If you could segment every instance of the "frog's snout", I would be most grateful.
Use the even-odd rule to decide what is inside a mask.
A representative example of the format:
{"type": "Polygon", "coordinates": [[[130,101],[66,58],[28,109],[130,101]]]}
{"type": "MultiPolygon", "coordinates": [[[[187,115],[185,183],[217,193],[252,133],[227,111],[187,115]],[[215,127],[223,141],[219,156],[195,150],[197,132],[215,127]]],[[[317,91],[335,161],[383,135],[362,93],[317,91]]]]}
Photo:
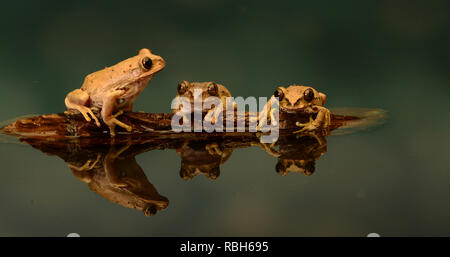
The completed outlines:
{"type": "Polygon", "coordinates": [[[160,62],[162,67],[164,67],[166,65],[166,61],[161,57],[160,56],[159,62],[160,62]]]}
{"type": "Polygon", "coordinates": [[[166,65],[166,61],[160,56],[154,55],[152,59],[153,65],[156,67],[158,67],[158,71],[162,70],[166,65]]]}

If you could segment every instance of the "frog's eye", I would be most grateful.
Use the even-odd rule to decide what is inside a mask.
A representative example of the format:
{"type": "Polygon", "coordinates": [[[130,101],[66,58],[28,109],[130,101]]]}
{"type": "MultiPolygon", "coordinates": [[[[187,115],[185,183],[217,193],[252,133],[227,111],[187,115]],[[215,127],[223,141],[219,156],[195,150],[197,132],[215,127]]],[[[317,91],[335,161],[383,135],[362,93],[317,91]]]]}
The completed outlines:
{"type": "Polygon", "coordinates": [[[152,60],[148,57],[144,57],[142,60],[142,66],[147,70],[149,70],[152,66],[152,60]]]}
{"type": "Polygon", "coordinates": [[[304,93],[303,97],[305,101],[310,102],[314,99],[314,93],[312,89],[309,88],[305,90],[304,93]]]}
{"type": "Polygon", "coordinates": [[[183,81],[179,83],[177,88],[178,94],[182,95],[183,94],[188,90],[188,83],[187,81],[183,81]]]}
{"type": "Polygon", "coordinates": [[[273,96],[274,94],[274,96],[279,98],[279,100],[282,100],[284,98],[284,94],[282,90],[279,88],[274,92],[273,96]]]}
{"type": "Polygon", "coordinates": [[[207,88],[207,90],[208,94],[212,96],[216,96],[218,93],[218,88],[216,83],[213,82],[209,84],[207,88]]]}

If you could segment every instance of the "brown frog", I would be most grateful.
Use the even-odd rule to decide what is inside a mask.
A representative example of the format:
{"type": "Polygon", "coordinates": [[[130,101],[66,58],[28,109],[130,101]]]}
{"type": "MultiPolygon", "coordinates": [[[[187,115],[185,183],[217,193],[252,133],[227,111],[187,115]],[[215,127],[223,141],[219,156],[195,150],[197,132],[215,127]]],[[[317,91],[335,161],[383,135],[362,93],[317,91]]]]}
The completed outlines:
{"type": "MultiPolygon", "coordinates": [[[[194,110],[197,111],[207,112],[205,119],[206,120],[211,122],[211,124],[215,124],[219,117],[222,111],[227,105],[226,98],[232,96],[228,89],[224,86],[220,84],[213,82],[195,82],[181,81],[178,85],[177,90],[177,94],[176,99],[180,99],[180,104],[177,109],[173,109],[173,112],[176,113],[182,112],[182,108],[183,104],[190,104],[191,106],[190,110],[193,111],[195,107],[194,102],[195,99],[202,99],[201,110],[194,110]],[[208,97],[218,97],[221,103],[222,108],[215,108],[216,106],[208,102],[208,97]],[[189,102],[183,103],[183,98],[189,102]],[[205,107],[205,105],[209,105],[209,107],[205,107]]],[[[181,113],[184,117],[192,113],[181,113]]],[[[233,106],[235,109],[235,105],[233,102],[233,106]]]]}
{"type": "Polygon", "coordinates": [[[259,119],[258,130],[262,124],[266,123],[269,116],[271,120],[275,120],[274,115],[275,108],[271,108],[271,104],[277,96],[279,100],[279,111],[288,113],[303,112],[309,114],[310,120],[306,123],[297,122],[296,125],[303,128],[293,133],[299,133],[305,131],[312,131],[319,128],[326,129],[329,127],[331,121],[330,117],[331,113],[327,108],[323,107],[326,101],[326,95],[317,91],[312,87],[296,85],[294,84],[287,88],[279,86],[259,115],[259,119]],[[313,119],[313,114],[317,114],[315,119],[313,119]]]}
{"type": "Polygon", "coordinates": [[[189,180],[198,175],[203,174],[210,179],[214,180],[218,178],[220,174],[220,166],[228,160],[232,154],[233,148],[228,148],[223,146],[220,141],[216,142],[211,142],[200,140],[185,141],[176,151],[181,158],[180,176],[185,180],[189,180]]]}
{"type": "Polygon", "coordinates": [[[114,146],[107,148],[98,148],[97,157],[94,161],[92,154],[96,151],[94,149],[82,150],[77,154],[71,153],[71,159],[68,165],[76,177],[87,184],[91,190],[99,194],[110,201],[117,204],[128,208],[139,209],[147,216],[151,216],[168,207],[169,201],[166,197],[160,195],[156,189],[149,181],[141,167],[136,161],[132,145],[126,145],[117,150],[114,146]],[[84,162],[87,157],[88,161],[84,162]],[[126,150],[130,150],[128,154],[126,150]]]}
{"type": "Polygon", "coordinates": [[[278,174],[284,176],[292,172],[297,172],[308,176],[313,174],[315,170],[315,161],[327,152],[327,144],[324,136],[320,135],[313,135],[312,132],[305,132],[294,135],[292,134],[287,134],[281,135],[278,141],[274,144],[264,144],[257,142],[253,144],[260,147],[269,154],[277,158],[278,160],[275,169],[278,174]]]}
{"type": "Polygon", "coordinates": [[[65,104],[68,109],[77,109],[89,123],[93,119],[98,127],[102,126],[90,108],[96,108],[101,109],[101,117],[110,130],[111,136],[115,136],[115,126],[117,125],[131,132],[132,127],[118,120],[117,116],[121,115],[124,111],[131,111],[135,100],[153,77],[157,73],[165,67],[165,62],[163,58],[154,54],[149,50],[144,48],[139,51],[138,55],[127,59],[115,65],[87,75],[81,88],[73,91],[68,94],[65,99],[65,104]]]}

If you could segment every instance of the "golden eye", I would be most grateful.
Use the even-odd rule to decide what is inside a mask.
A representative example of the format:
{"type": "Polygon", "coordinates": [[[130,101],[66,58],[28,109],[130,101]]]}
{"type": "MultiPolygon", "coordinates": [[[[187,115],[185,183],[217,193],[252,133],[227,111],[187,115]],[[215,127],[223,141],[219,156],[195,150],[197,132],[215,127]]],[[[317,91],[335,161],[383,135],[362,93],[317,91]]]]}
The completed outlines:
{"type": "Polygon", "coordinates": [[[284,94],[282,90],[279,88],[274,92],[273,96],[274,95],[276,97],[278,97],[280,101],[284,98],[284,94]]]}
{"type": "Polygon", "coordinates": [[[151,69],[152,65],[152,60],[148,57],[144,57],[142,60],[142,66],[147,70],[151,69]]]}
{"type": "Polygon", "coordinates": [[[187,81],[181,81],[178,85],[177,89],[178,93],[179,94],[181,95],[185,93],[188,89],[189,82],[187,81]]]}
{"type": "Polygon", "coordinates": [[[207,88],[207,90],[208,94],[212,96],[216,96],[218,93],[218,88],[216,83],[213,82],[209,84],[207,88]]]}
{"type": "Polygon", "coordinates": [[[310,102],[314,99],[314,93],[312,89],[309,88],[305,90],[304,93],[303,97],[305,101],[310,102]]]}

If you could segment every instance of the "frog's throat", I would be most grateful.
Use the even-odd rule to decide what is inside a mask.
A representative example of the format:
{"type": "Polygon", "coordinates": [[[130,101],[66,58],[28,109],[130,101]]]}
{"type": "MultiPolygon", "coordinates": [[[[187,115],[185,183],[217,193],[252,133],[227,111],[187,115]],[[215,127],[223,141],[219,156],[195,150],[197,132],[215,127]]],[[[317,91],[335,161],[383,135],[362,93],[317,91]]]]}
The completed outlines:
{"type": "Polygon", "coordinates": [[[294,113],[303,112],[310,106],[300,107],[284,107],[280,106],[280,111],[286,113],[294,113]]]}

